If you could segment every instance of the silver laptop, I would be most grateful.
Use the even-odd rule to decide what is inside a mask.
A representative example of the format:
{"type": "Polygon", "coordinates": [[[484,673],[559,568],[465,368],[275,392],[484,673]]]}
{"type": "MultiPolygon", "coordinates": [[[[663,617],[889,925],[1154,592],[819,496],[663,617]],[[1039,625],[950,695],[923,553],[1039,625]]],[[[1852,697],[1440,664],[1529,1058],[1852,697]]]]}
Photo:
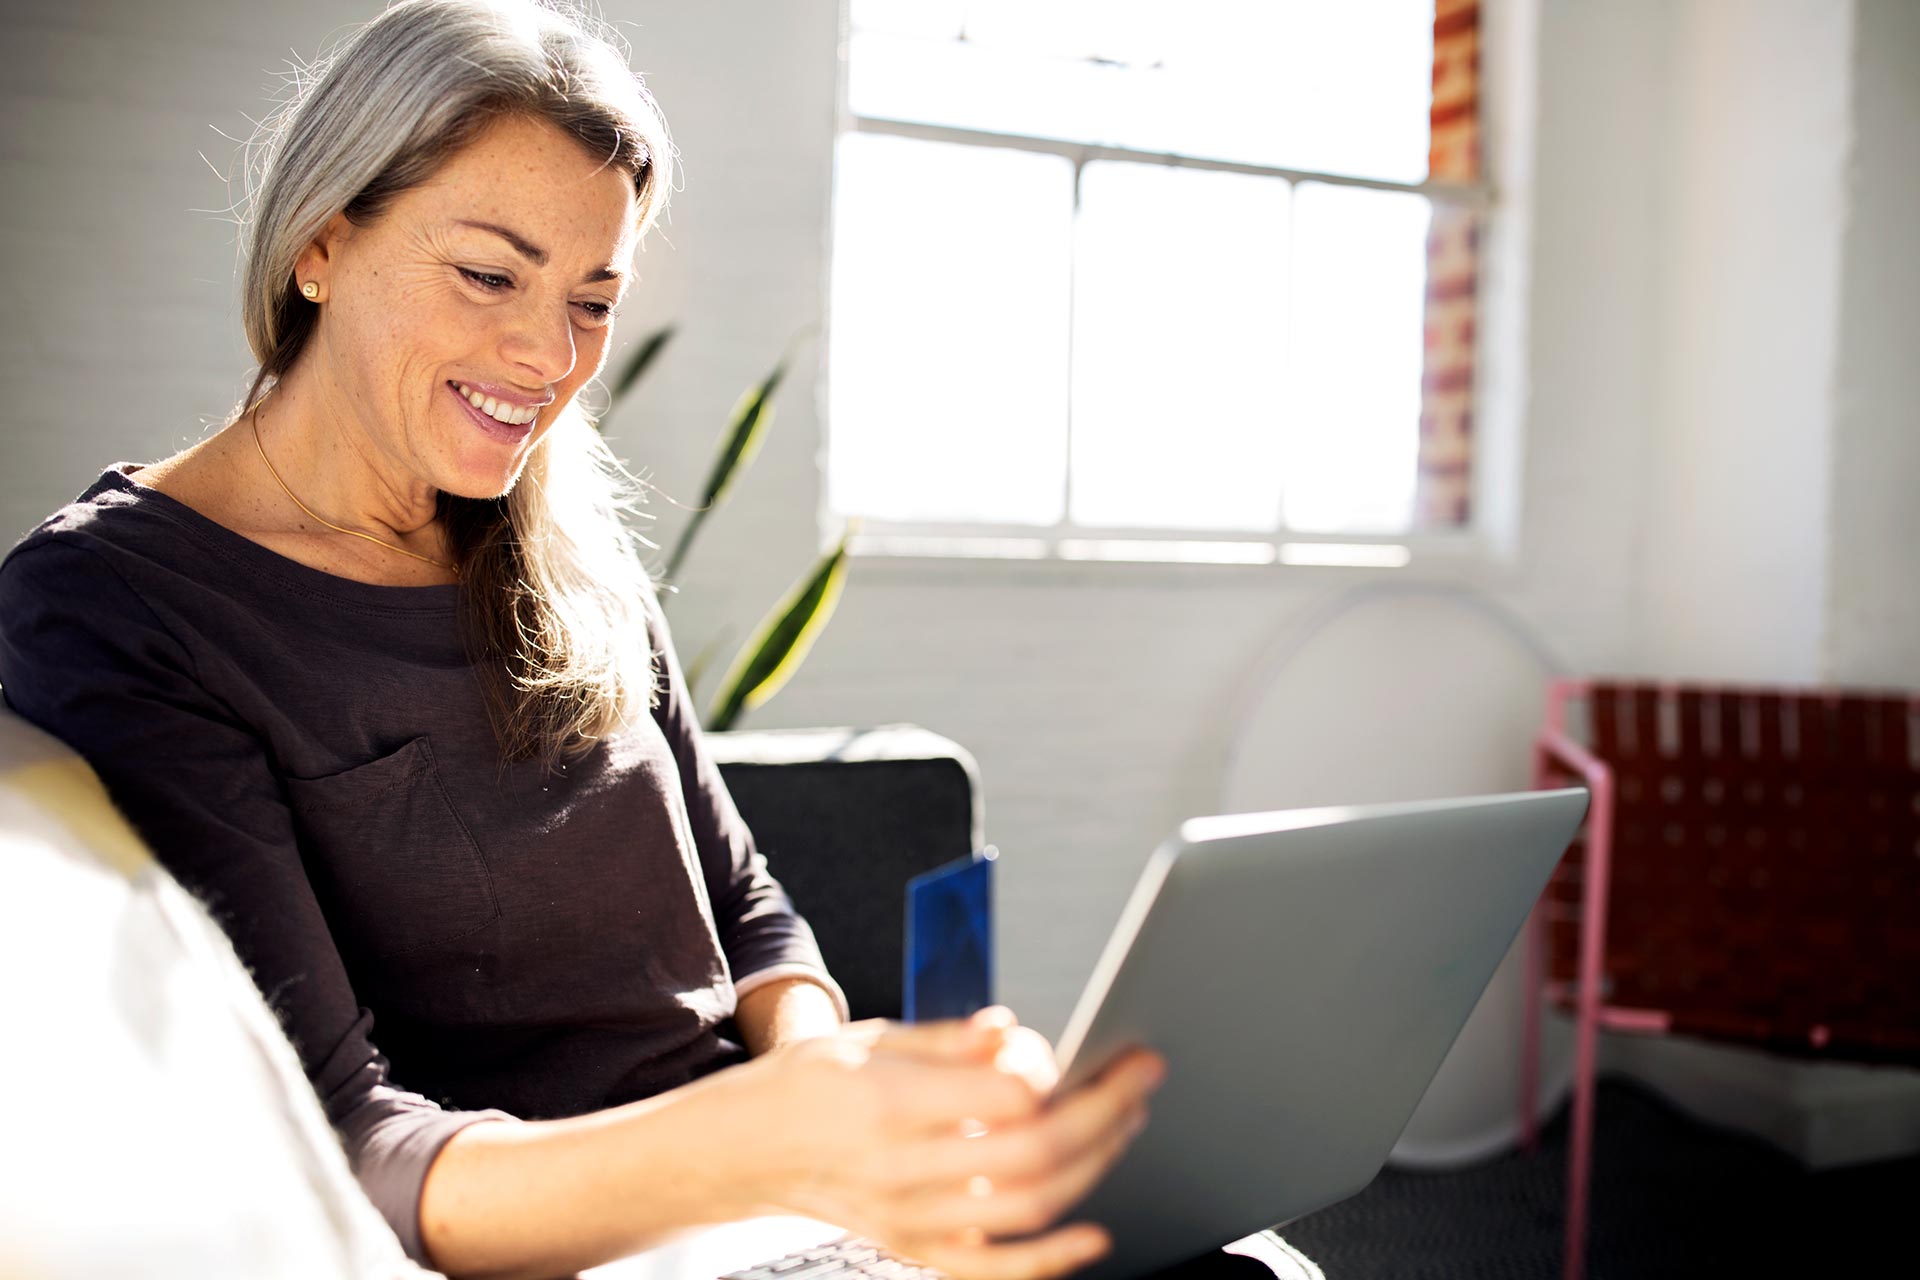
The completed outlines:
{"type": "Polygon", "coordinates": [[[1091,1280],[1127,1280],[1334,1203],[1361,1190],[1377,1175],[1586,813],[1588,792],[1568,789],[1433,801],[1200,818],[1185,823],[1146,866],[1059,1042],[1064,1089],[1085,1080],[1128,1044],[1150,1044],[1169,1061],[1168,1080],[1152,1101],[1150,1123],[1109,1175],[1066,1220],[1096,1220],[1112,1234],[1114,1249],[1081,1274],[1091,1280]]]}
{"type": "MultiPolygon", "coordinates": [[[[1097,1220],[1113,1235],[1113,1250],[1079,1275],[1090,1280],[1128,1280],[1248,1237],[1339,1201],[1365,1187],[1379,1171],[1586,813],[1587,791],[1571,789],[1410,803],[1194,818],[1152,855],[1059,1042],[1063,1089],[1084,1081],[1127,1045],[1148,1044],[1167,1057],[1170,1075],[1151,1103],[1151,1122],[1105,1180],[1062,1221],[1097,1220]]],[[[766,1219],[589,1273],[596,1280],[680,1280],[731,1274],[745,1280],[914,1279],[921,1273],[822,1223],[766,1219]]]]}

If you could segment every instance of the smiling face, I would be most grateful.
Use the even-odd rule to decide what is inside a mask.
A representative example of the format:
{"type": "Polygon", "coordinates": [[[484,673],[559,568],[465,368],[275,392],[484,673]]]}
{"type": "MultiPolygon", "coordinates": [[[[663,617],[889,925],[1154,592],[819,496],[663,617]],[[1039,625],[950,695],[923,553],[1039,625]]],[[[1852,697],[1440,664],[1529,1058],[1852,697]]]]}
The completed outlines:
{"type": "Polygon", "coordinates": [[[296,279],[321,284],[320,324],[301,360],[314,392],[336,423],[358,429],[345,439],[395,497],[431,488],[466,497],[496,497],[511,489],[532,450],[580,388],[600,371],[610,346],[612,312],[626,289],[639,209],[632,175],[599,159],[551,123],[516,116],[502,119],[445,162],[432,179],[397,196],[372,225],[357,227],[338,215],[296,264],[296,279]],[[493,415],[472,406],[459,387],[493,399],[493,415]]]}

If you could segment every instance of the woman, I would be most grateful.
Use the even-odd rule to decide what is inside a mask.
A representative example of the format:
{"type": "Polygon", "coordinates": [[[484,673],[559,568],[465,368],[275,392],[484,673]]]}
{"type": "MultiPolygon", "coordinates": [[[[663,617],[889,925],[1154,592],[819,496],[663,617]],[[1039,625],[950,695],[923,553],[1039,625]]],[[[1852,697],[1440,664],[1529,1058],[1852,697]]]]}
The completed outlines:
{"type": "Polygon", "coordinates": [[[1103,1234],[1088,1224],[1043,1231],[1106,1170],[1143,1119],[1158,1060],[1135,1054],[1084,1091],[1053,1101],[1046,1045],[999,1010],[961,1024],[852,1026],[809,932],[764,866],[705,752],[663,619],[619,514],[631,493],[575,397],[603,366],[635,246],[667,197],[671,145],[649,97],[618,55],[568,17],[521,2],[405,0],[356,33],[277,120],[249,212],[244,273],[245,330],[261,367],[242,411],[205,441],[152,466],[118,465],[23,540],[0,567],[0,681],[16,710],[81,750],[175,876],[206,898],[281,1016],[366,1188],[415,1259],[454,1273],[551,1276],[636,1251],[683,1227],[778,1210],[822,1217],[960,1276],[1056,1275],[1099,1255],[1103,1234]]]}

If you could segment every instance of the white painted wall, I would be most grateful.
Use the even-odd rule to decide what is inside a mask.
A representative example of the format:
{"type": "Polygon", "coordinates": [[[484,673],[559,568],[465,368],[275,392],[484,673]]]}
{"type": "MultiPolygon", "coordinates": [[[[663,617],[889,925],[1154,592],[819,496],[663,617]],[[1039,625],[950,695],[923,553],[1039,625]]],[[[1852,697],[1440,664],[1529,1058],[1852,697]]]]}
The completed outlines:
{"type": "Polygon", "coordinates": [[[1849,173],[1849,221],[1844,246],[1831,457],[1831,535],[1829,544],[1827,674],[1838,681],[1920,688],[1920,456],[1920,360],[1914,356],[1920,333],[1920,74],[1920,6],[1905,0],[1858,0],[1853,91],[1854,147],[1849,173]]]}
{"type": "MultiPolygon", "coordinates": [[[[1784,679],[1855,673],[1914,683],[1920,609],[1908,570],[1915,516],[1899,477],[1913,474],[1912,367],[1899,357],[1914,320],[1912,201],[1912,11],[1897,0],[1860,0],[1857,55],[1852,2],[1510,0],[1493,11],[1528,57],[1488,71],[1517,114],[1495,131],[1509,201],[1493,288],[1514,304],[1496,324],[1503,410],[1484,414],[1507,486],[1493,509],[1513,558],[1405,572],[1485,590],[1576,671],[1643,670],[1784,679]],[[1844,169],[1849,109],[1862,120],[1852,169],[1844,169]]],[[[966,743],[983,768],[989,836],[1002,847],[1002,993],[1042,1030],[1057,1031],[1139,863],[1179,818],[1215,804],[1227,745],[1264,653],[1335,598],[1378,577],[1335,569],[861,561],[836,619],[798,679],[753,722],[764,726],[913,720],[966,743]]],[[[10,413],[0,485],[0,528],[20,532],[118,458],[157,458],[196,437],[241,391],[247,364],[235,317],[231,229],[205,213],[234,197],[195,152],[228,169],[235,151],[212,127],[243,136],[289,50],[310,56],[326,36],[372,14],[372,0],[204,0],[167,4],[15,2],[8,11],[11,76],[0,87],[0,152],[10,196],[0,216],[0,369],[10,413]]],[[[604,0],[662,105],[685,162],[668,220],[643,252],[624,340],[673,320],[681,334],[609,430],[620,452],[681,500],[694,500],[729,407],[825,305],[838,20],[835,0],[604,0]]],[[[685,653],[726,627],[736,642],[817,550],[823,386],[816,344],[787,383],[767,446],[691,559],[672,614],[685,653]]],[[[662,499],[662,534],[681,519],[662,499]]]]}
{"type": "Polygon", "coordinates": [[[1849,121],[1851,6],[1788,0],[1696,0],[1674,8],[1667,39],[1667,74],[1659,144],[1639,176],[1661,190],[1661,219],[1651,246],[1658,278],[1653,314],[1655,395],[1649,454],[1641,650],[1647,665],[1663,674],[1765,681],[1810,681],[1820,679],[1828,565],[1828,483],[1849,121]]]}

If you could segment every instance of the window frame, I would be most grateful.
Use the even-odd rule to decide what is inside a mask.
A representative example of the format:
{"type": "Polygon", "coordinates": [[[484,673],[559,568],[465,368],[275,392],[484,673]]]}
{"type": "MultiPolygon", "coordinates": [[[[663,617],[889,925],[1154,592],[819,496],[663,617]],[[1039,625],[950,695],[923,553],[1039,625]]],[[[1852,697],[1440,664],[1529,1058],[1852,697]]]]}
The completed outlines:
{"type": "MultiPolygon", "coordinates": [[[[1462,525],[1418,527],[1395,533],[1323,533],[1285,527],[1255,531],[1083,525],[1071,519],[1073,467],[1066,467],[1061,520],[1049,525],[998,522],[905,521],[842,513],[833,509],[825,472],[834,442],[826,388],[831,376],[824,342],[821,346],[822,481],[819,499],[822,550],[831,549],[845,527],[849,554],[868,560],[951,561],[982,565],[1050,562],[1083,565],[1123,564],[1179,571],[1203,565],[1223,570],[1274,567],[1366,570],[1478,565],[1500,552],[1502,542],[1486,529],[1487,504],[1477,500],[1487,484],[1486,461],[1476,449],[1467,481],[1476,499],[1462,525]]],[[[1073,167],[1073,217],[1079,217],[1082,175],[1089,162],[1112,161],[1243,174],[1283,181],[1293,187],[1305,182],[1420,195],[1433,205],[1470,209],[1480,226],[1482,286],[1477,305],[1483,311],[1501,306],[1484,280],[1490,238],[1501,236],[1502,206],[1494,179],[1493,147],[1484,147],[1479,179],[1468,183],[1427,178],[1415,183],[1182,154],[856,114],[849,102],[850,12],[843,1],[836,86],[835,150],[845,133],[870,133],[943,143],[1004,148],[1065,158],[1073,167]]],[[[1474,420],[1482,422],[1489,331],[1503,327],[1482,317],[1475,328],[1469,401],[1474,420]]],[[[830,208],[826,278],[831,281],[834,217],[830,208]]],[[[1074,406],[1069,398],[1065,446],[1071,458],[1074,406]]],[[[1478,106],[1482,136],[1489,136],[1485,93],[1478,106]]]]}

